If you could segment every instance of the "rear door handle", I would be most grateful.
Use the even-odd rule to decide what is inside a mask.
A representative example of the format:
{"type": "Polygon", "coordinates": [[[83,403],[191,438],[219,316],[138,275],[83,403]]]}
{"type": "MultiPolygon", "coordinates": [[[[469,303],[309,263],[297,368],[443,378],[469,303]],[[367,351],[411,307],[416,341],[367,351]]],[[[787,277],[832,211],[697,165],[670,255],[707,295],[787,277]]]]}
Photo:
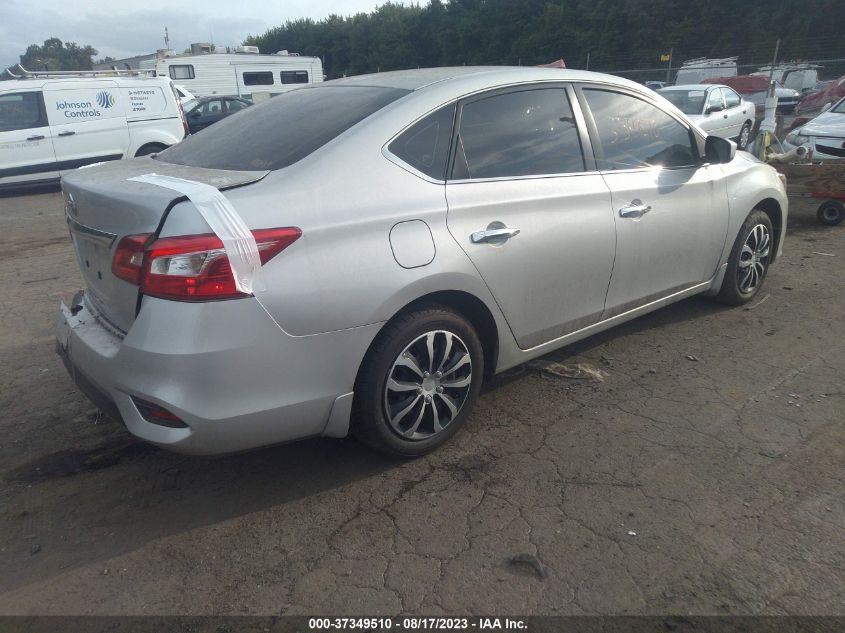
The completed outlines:
{"type": "Polygon", "coordinates": [[[62,132],[61,132],[57,135],[60,137],[70,136],[75,134],[75,131],[64,131],[62,132]]]}
{"type": "Polygon", "coordinates": [[[652,210],[652,207],[643,203],[638,199],[634,199],[630,205],[620,208],[619,213],[620,217],[627,218],[639,218],[652,210]]]}
{"type": "Polygon", "coordinates": [[[520,229],[504,227],[473,232],[471,235],[471,241],[474,243],[483,243],[499,241],[504,241],[520,233],[520,229]]]}
{"type": "Polygon", "coordinates": [[[40,135],[34,135],[26,138],[27,141],[31,141],[44,140],[46,136],[40,135]]]}

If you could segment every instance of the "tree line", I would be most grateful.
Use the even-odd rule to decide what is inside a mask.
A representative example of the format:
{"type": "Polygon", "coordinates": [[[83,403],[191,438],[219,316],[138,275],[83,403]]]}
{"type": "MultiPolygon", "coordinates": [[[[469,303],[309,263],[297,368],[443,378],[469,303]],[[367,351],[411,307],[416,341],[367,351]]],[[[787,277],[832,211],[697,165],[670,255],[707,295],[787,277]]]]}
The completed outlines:
{"type": "Polygon", "coordinates": [[[584,68],[589,62],[589,69],[616,72],[631,69],[661,69],[669,65],[659,59],[673,50],[674,66],[689,58],[739,56],[741,64],[763,64],[772,59],[776,41],[781,40],[778,59],[845,59],[845,3],[841,0],[815,0],[811,4],[790,0],[582,0],[432,0],[426,5],[385,3],[372,12],[349,16],[331,15],[323,20],[301,19],[292,20],[246,39],[245,44],[258,46],[263,54],[285,50],[322,58],[327,78],[398,69],[450,65],[537,65],[563,58],[569,68],[584,68]]]}
{"type": "MultiPolygon", "coordinates": [[[[349,16],[331,15],[323,20],[297,19],[245,39],[244,44],[255,45],[265,54],[283,50],[321,58],[327,78],[398,69],[453,65],[537,65],[563,58],[569,67],[620,73],[639,80],[663,78],[669,64],[660,58],[672,52],[672,64],[677,68],[683,60],[698,57],[739,56],[741,75],[772,59],[776,42],[780,39],[779,60],[845,60],[845,0],[815,0],[811,3],[786,0],[543,0],[431,0],[426,5],[385,3],[371,12],[349,16]],[[629,69],[652,69],[635,74],[629,69]]],[[[90,70],[97,52],[93,47],[49,38],[41,45],[31,44],[19,60],[29,70],[90,70]]],[[[845,72],[845,61],[826,61],[821,74],[832,78],[845,72]]]]}

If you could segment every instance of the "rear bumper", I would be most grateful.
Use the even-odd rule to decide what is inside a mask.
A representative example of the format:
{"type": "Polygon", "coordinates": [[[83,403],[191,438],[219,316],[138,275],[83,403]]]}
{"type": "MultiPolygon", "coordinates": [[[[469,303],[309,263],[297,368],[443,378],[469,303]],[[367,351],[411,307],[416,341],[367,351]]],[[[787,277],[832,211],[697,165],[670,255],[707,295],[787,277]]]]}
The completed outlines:
{"type": "Polygon", "coordinates": [[[177,452],[196,454],[227,453],[319,435],[342,436],[348,423],[348,407],[359,364],[379,327],[375,325],[306,337],[292,337],[281,330],[267,315],[257,301],[251,299],[203,304],[179,303],[146,298],[140,312],[125,338],[100,322],[84,299],[71,309],[62,303],[56,323],[57,350],[78,386],[102,411],[121,420],[134,436],[177,452]],[[138,399],[164,407],[184,421],[186,427],[174,428],[145,420],[135,403],[138,399]]]}

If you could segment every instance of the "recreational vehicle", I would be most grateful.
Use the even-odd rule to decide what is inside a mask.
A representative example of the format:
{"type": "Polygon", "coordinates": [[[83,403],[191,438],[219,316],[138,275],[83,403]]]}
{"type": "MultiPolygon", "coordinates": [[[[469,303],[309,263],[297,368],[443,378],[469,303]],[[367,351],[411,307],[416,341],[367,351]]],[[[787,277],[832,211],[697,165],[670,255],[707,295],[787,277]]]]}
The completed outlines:
{"type": "Polygon", "coordinates": [[[260,54],[256,46],[237,47],[233,52],[209,52],[178,55],[160,55],[156,60],[144,63],[155,69],[157,75],[166,76],[198,97],[217,95],[233,95],[258,101],[304,85],[324,81],[322,63],[319,58],[302,56],[284,51],[274,54],[260,54]]]}

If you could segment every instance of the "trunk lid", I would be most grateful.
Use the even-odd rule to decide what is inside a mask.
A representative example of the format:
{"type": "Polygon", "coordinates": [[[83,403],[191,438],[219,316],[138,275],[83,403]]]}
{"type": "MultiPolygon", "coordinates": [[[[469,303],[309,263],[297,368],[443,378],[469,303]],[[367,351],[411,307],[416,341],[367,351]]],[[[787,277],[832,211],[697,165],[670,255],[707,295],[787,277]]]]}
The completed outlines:
{"type": "Polygon", "coordinates": [[[153,173],[166,175],[205,183],[222,190],[255,182],[267,175],[268,171],[231,171],[200,168],[166,163],[148,158],[111,162],[75,171],[63,177],[62,186],[65,198],[65,213],[79,266],[87,285],[86,296],[96,315],[124,333],[128,330],[135,318],[139,288],[113,275],[111,268],[117,246],[121,239],[128,235],[156,232],[166,211],[173,201],[181,197],[178,192],[150,184],[128,181],[130,177],[153,173]]]}

